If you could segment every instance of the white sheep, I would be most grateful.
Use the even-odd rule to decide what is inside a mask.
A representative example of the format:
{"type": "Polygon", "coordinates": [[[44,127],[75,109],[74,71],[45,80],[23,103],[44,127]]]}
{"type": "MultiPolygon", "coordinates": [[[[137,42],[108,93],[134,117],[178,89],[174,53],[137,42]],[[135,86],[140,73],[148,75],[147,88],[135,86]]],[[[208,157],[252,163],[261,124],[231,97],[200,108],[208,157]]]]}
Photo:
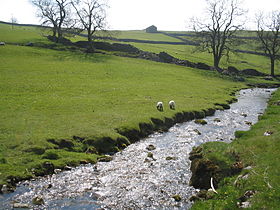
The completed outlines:
{"type": "Polygon", "coordinates": [[[160,111],[163,111],[163,102],[157,102],[156,108],[160,111]]]}
{"type": "Polygon", "coordinates": [[[170,109],[175,110],[175,101],[171,100],[170,102],[169,100],[169,105],[170,109]]]}

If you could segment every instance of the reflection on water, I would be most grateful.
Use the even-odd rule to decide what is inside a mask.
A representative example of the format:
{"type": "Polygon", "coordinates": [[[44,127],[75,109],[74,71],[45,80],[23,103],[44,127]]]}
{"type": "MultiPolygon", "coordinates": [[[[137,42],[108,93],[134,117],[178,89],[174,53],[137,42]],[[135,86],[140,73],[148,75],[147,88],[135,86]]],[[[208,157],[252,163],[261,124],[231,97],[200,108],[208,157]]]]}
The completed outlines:
{"type": "Polygon", "coordinates": [[[16,192],[8,195],[3,195],[0,199],[2,207],[7,208],[11,208],[11,202],[24,203],[31,205],[32,197],[41,196],[44,200],[45,204],[40,208],[63,209],[95,209],[99,208],[112,209],[185,209],[192,207],[189,198],[196,190],[188,185],[191,174],[190,169],[190,162],[187,156],[193,147],[209,141],[217,141],[230,142],[234,137],[235,130],[248,130],[251,124],[257,123],[258,115],[263,113],[266,107],[266,103],[274,89],[249,89],[240,91],[238,98],[238,102],[231,105],[231,109],[224,111],[216,111],[215,116],[205,118],[208,124],[202,125],[196,124],[192,121],[176,125],[169,129],[168,133],[156,133],[128,147],[123,151],[116,154],[111,162],[101,162],[95,165],[89,165],[81,166],[77,168],[33,181],[25,182],[19,186],[16,192]],[[173,196],[179,195],[181,200],[176,202],[173,196]]]}

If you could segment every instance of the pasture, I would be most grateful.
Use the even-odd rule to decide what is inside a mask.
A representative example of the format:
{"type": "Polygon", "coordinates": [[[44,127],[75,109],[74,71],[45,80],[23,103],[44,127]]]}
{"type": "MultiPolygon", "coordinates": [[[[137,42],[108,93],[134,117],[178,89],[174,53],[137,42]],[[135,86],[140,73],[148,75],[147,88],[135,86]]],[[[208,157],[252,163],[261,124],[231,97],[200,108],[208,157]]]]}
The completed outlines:
{"type": "MultiPolygon", "coordinates": [[[[247,83],[256,83],[264,81],[258,78],[245,78],[245,83],[237,82],[229,77],[222,76],[215,72],[206,71],[180,66],[155,62],[139,59],[116,56],[110,53],[87,54],[79,50],[69,51],[59,44],[56,50],[39,47],[42,43],[46,45],[55,45],[41,35],[48,33],[37,28],[16,26],[12,29],[9,25],[0,24],[0,41],[6,42],[6,46],[0,46],[0,113],[1,117],[0,126],[0,184],[5,184],[12,176],[19,180],[37,175],[44,174],[42,166],[46,161],[51,163],[57,168],[62,168],[66,165],[74,166],[81,163],[96,162],[98,157],[103,156],[93,145],[98,145],[100,150],[108,152],[112,149],[116,152],[119,148],[109,148],[107,140],[112,141],[123,140],[121,146],[126,147],[130,142],[116,130],[139,130],[139,123],[153,124],[152,119],[163,120],[167,118],[172,118],[178,113],[204,110],[215,107],[215,103],[226,103],[233,98],[230,94],[245,87],[247,83]],[[174,100],[176,104],[176,110],[171,110],[166,107],[169,100],[174,100]],[[159,112],[156,108],[157,101],[162,101],[164,105],[164,112],[159,112]],[[79,142],[76,137],[92,141],[86,145],[79,142]],[[33,47],[24,46],[27,42],[39,43],[33,47]],[[61,142],[67,143],[69,147],[61,146],[61,142]]],[[[158,53],[164,51],[178,58],[211,64],[211,55],[204,53],[193,53],[193,47],[189,46],[140,44],[130,43],[140,49],[158,53]]],[[[232,58],[232,64],[238,68],[253,68],[268,73],[268,65],[265,58],[259,56],[244,54],[242,58],[237,56],[232,58]]],[[[160,41],[176,41],[162,34],[146,34],[141,31],[118,32],[118,37],[160,41]]],[[[77,36],[70,39],[76,41],[84,39],[77,36]]],[[[222,64],[226,66],[226,60],[222,64]]]]}
{"type": "Polygon", "coordinates": [[[214,103],[224,103],[232,98],[229,94],[238,89],[244,87],[244,84],[221,78],[214,73],[205,76],[203,71],[179,66],[136,59],[99,54],[85,54],[80,52],[60,51],[36,47],[19,46],[14,45],[17,41],[15,37],[19,37],[19,42],[33,41],[32,36],[30,40],[26,34],[22,35],[21,31],[33,34],[35,41],[42,39],[36,31],[24,29],[18,29],[10,30],[5,27],[0,29],[1,34],[7,34],[11,32],[15,34],[2,39],[9,44],[0,47],[0,67],[1,75],[0,79],[1,99],[0,105],[1,109],[0,135],[1,153],[2,160],[0,164],[1,172],[0,177],[3,184],[9,175],[20,177],[32,177],[32,169],[48,160],[45,154],[52,153],[59,155],[52,161],[57,168],[67,164],[78,165],[83,159],[92,162],[96,161],[98,154],[85,154],[85,148],[78,144],[73,150],[56,148],[58,147],[46,140],[51,139],[69,139],[74,142],[72,136],[89,137],[96,139],[107,137],[114,139],[121,137],[115,130],[120,128],[133,129],[139,129],[139,123],[152,123],[150,118],[161,119],[167,117],[172,118],[177,112],[201,110],[214,107],[214,103]],[[163,101],[165,106],[169,100],[176,100],[177,107],[176,111],[165,108],[164,112],[157,111],[155,106],[158,101],[163,101]]]}

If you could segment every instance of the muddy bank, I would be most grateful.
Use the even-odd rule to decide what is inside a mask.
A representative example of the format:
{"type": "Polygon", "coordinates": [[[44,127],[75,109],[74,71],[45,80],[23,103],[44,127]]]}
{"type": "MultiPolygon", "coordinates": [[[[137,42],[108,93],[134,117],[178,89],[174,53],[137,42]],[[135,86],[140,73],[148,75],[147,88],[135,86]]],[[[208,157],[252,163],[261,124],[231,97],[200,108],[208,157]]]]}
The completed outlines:
{"type": "Polygon", "coordinates": [[[189,158],[191,161],[191,167],[190,169],[192,173],[190,180],[190,185],[197,189],[207,190],[212,188],[216,189],[220,181],[227,177],[235,175],[241,172],[244,166],[237,152],[228,148],[228,144],[224,144],[223,142],[218,142],[214,143],[217,145],[214,149],[208,149],[210,144],[206,145],[202,145],[194,148],[190,153],[189,158]],[[213,186],[211,186],[211,178],[212,182],[213,186]]]}

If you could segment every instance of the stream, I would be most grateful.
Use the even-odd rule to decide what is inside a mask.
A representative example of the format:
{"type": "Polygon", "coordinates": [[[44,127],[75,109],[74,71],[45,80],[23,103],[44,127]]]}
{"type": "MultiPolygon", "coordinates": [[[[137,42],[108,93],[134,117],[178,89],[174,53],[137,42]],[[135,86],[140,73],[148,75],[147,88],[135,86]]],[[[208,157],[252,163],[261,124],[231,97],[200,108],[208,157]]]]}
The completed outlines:
{"type": "Polygon", "coordinates": [[[235,131],[240,130],[249,130],[251,125],[256,123],[259,115],[263,114],[266,108],[268,100],[275,89],[265,89],[255,88],[240,91],[237,96],[238,102],[232,104],[229,110],[221,111],[217,110],[214,116],[206,117],[207,124],[203,125],[197,124],[193,121],[177,124],[170,128],[168,132],[164,133],[155,133],[144,139],[136,143],[129,146],[124,150],[114,155],[112,161],[108,162],[99,162],[95,165],[88,164],[77,167],[70,170],[61,172],[58,169],[55,174],[20,183],[14,193],[0,195],[0,209],[12,209],[13,207],[22,208],[35,208],[31,201],[36,197],[42,197],[44,204],[35,206],[36,209],[189,209],[193,203],[188,200],[197,190],[188,185],[191,176],[189,154],[193,147],[209,141],[220,141],[229,143],[233,140],[235,131]],[[180,197],[180,201],[177,200],[175,196],[180,197]]]}

